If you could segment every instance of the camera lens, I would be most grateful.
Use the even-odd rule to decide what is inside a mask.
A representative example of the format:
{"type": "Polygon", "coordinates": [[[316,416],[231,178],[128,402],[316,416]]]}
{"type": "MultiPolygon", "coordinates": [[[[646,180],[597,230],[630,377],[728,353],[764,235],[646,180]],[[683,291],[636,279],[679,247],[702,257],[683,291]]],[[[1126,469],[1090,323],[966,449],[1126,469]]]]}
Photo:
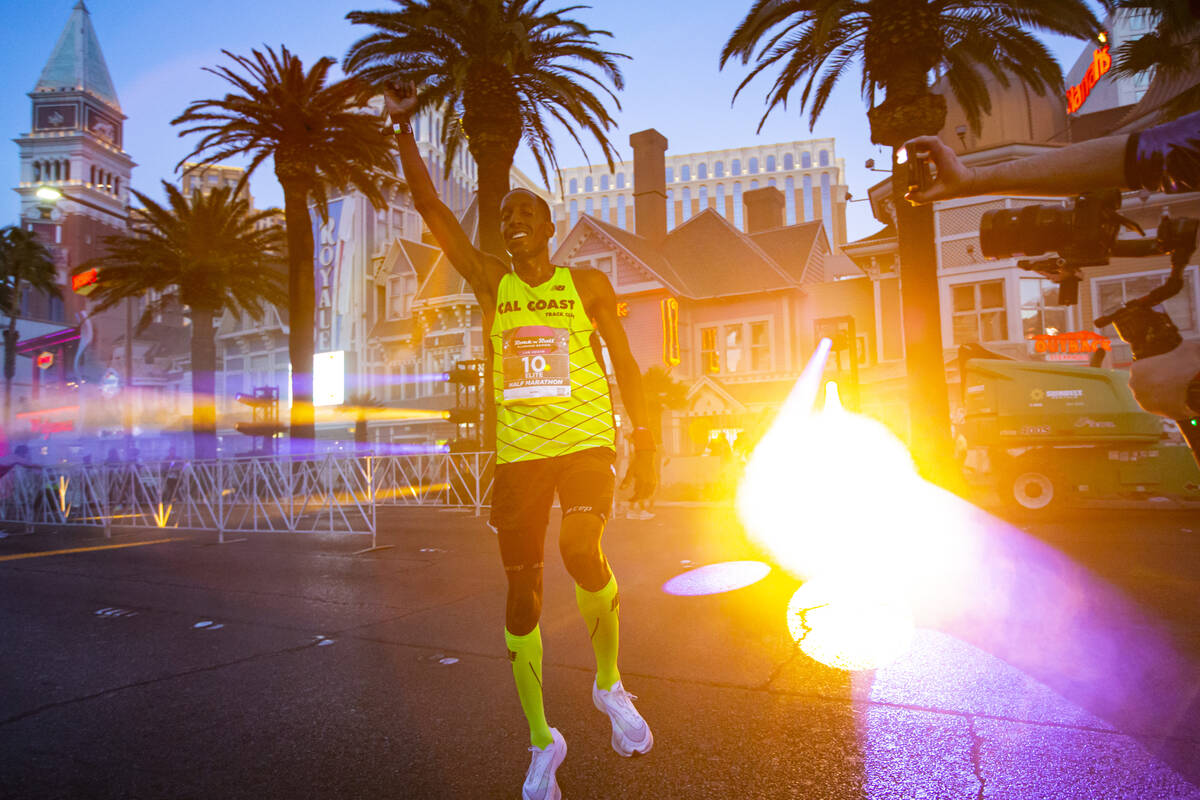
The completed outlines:
{"type": "Polygon", "coordinates": [[[980,244],[982,252],[987,258],[1007,258],[1015,255],[1038,256],[1051,251],[1057,251],[1072,240],[1072,212],[1057,206],[1039,205],[1030,205],[1019,209],[1008,209],[989,211],[982,216],[980,228],[980,244]]]}

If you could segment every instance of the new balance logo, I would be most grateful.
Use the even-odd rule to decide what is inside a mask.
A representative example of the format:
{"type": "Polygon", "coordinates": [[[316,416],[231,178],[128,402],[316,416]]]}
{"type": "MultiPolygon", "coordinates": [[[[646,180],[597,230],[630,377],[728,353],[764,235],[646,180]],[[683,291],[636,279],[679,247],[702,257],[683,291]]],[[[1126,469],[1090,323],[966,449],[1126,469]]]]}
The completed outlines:
{"type": "Polygon", "coordinates": [[[565,289],[565,285],[556,285],[552,287],[553,292],[554,291],[564,291],[565,289]]]}
{"type": "Polygon", "coordinates": [[[509,662],[515,663],[517,657],[517,653],[511,650],[507,650],[509,662]]]}

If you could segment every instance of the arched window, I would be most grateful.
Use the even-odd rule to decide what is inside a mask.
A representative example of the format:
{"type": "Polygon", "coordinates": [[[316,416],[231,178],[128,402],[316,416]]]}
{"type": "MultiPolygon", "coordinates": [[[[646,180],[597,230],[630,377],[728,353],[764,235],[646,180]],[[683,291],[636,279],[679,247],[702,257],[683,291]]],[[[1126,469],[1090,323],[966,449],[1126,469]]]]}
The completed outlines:
{"type": "Polygon", "coordinates": [[[707,169],[707,163],[701,162],[697,167],[697,180],[704,180],[708,178],[707,169]]]}
{"type": "Polygon", "coordinates": [[[725,199],[725,192],[723,184],[717,184],[715,190],[715,202],[717,212],[723,216],[726,216],[725,199]]]}
{"type": "Polygon", "coordinates": [[[740,159],[734,158],[731,163],[731,176],[737,176],[741,175],[741,164],[740,159]]]}
{"type": "Polygon", "coordinates": [[[807,152],[803,152],[801,155],[801,168],[806,169],[811,168],[812,164],[812,158],[811,153],[807,152]]]}
{"type": "Polygon", "coordinates": [[[766,166],[765,168],[766,172],[774,172],[776,169],[776,159],[774,155],[769,155],[766,159],[766,166]]]}
{"type": "Polygon", "coordinates": [[[685,186],[682,190],[682,221],[687,221],[691,215],[691,196],[690,187],[685,186]]]}
{"type": "Polygon", "coordinates": [[[831,186],[830,175],[827,173],[823,173],[820,178],[822,211],[822,218],[832,221],[833,217],[831,205],[831,186]]]}
{"type": "Polygon", "coordinates": [[[585,198],[585,213],[589,215],[594,215],[594,203],[593,198],[585,198]]]}
{"type": "Polygon", "coordinates": [[[759,188],[759,182],[756,180],[751,180],[750,185],[750,190],[754,190],[759,188]]]}
{"type": "Polygon", "coordinates": [[[623,195],[619,195],[617,199],[617,225],[623,229],[627,229],[626,204],[626,197],[623,195]]]}
{"type": "Polygon", "coordinates": [[[611,222],[609,214],[610,214],[610,201],[609,197],[605,196],[601,198],[600,205],[601,214],[600,215],[601,220],[605,222],[611,222]]]}
{"type": "Polygon", "coordinates": [[[625,188],[626,184],[626,174],[622,172],[617,174],[616,181],[616,188],[621,189],[625,188]]]}
{"type": "Polygon", "coordinates": [[[574,199],[569,201],[569,226],[573,228],[577,223],[579,215],[578,200],[574,199]]]}
{"type": "Polygon", "coordinates": [[[796,214],[794,184],[794,179],[791,175],[785,178],[785,217],[787,225],[792,225],[796,224],[796,214]]]}
{"type": "Polygon", "coordinates": [[[701,185],[698,190],[699,200],[699,210],[702,211],[708,207],[708,197],[707,186],[701,185]]]}
{"type": "Polygon", "coordinates": [[[785,171],[789,171],[794,169],[794,159],[792,153],[784,154],[783,166],[785,171]]]}
{"type": "Polygon", "coordinates": [[[590,192],[594,191],[594,184],[593,179],[590,175],[585,177],[584,186],[584,192],[590,192]]]}
{"type": "Polygon", "coordinates": [[[600,181],[600,191],[609,191],[609,175],[602,175],[600,181]]]}
{"type": "Polygon", "coordinates": [[[571,178],[568,185],[568,194],[578,194],[578,178],[571,178]]]}
{"type": "Polygon", "coordinates": [[[759,170],[758,167],[758,161],[757,157],[753,157],[749,159],[748,166],[748,174],[757,174],[759,170]]]}
{"type": "Polygon", "coordinates": [[[713,171],[714,177],[719,178],[724,177],[724,162],[719,160],[715,162],[713,171]]]}
{"type": "Polygon", "coordinates": [[[812,195],[812,179],[811,175],[804,175],[802,181],[802,193],[804,212],[804,221],[811,221],[814,217],[812,195]]]}
{"type": "Polygon", "coordinates": [[[743,195],[741,182],[735,182],[733,188],[733,200],[734,224],[739,230],[743,229],[743,195]]]}
{"type": "Polygon", "coordinates": [[[674,182],[674,171],[672,167],[667,167],[666,170],[665,180],[668,184],[674,182]]]}
{"type": "Polygon", "coordinates": [[[675,204],[675,193],[673,189],[667,189],[667,229],[670,230],[674,228],[676,223],[675,204]]]}
{"type": "Polygon", "coordinates": [[[691,180],[691,174],[689,165],[684,165],[680,167],[680,181],[686,182],[691,180]]]}
{"type": "Polygon", "coordinates": [[[820,166],[830,166],[830,158],[829,154],[827,150],[821,149],[823,150],[819,151],[818,162],[820,166]]]}
{"type": "Polygon", "coordinates": [[[40,162],[35,161],[32,165],[33,171],[33,181],[38,183],[41,179],[41,166],[40,162]]]}

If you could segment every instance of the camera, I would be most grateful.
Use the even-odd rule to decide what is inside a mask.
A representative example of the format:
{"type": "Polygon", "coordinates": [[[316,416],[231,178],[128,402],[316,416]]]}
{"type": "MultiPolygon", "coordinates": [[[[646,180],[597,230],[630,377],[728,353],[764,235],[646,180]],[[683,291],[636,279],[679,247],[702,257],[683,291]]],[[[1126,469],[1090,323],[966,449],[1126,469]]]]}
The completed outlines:
{"type": "Polygon", "coordinates": [[[927,149],[919,149],[913,145],[907,145],[896,153],[897,164],[906,167],[906,184],[909,192],[926,190],[932,185],[936,177],[931,158],[931,152],[927,149]]]}
{"type": "Polygon", "coordinates": [[[1121,227],[1140,228],[1119,214],[1121,195],[1117,189],[1077,196],[1070,206],[1034,204],[1017,209],[1002,209],[984,213],[980,227],[980,247],[984,256],[990,258],[1008,258],[1015,255],[1034,256],[1056,253],[1054,257],[1036,261],[1020,260],[1018,267],[1037,272],[1059,284],[1059,304],[1072,305],[1077,303],[1081,268],[1107,264],[1121,227]]]}

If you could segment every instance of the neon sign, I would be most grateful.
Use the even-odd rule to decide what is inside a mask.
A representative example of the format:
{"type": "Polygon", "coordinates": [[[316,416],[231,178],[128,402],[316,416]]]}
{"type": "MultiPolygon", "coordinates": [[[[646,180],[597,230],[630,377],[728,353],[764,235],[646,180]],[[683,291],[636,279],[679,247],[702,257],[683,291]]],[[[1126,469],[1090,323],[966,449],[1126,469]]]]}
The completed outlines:
{"type": "Polygon", "coordinates": [[[78,294],[85,295],[89,293],[94,289],[98,279],[98,269],[93,268],[79,274],[72,276],[72,289],[78,294]]]}
{"type": "Polygon", "coordinates": [[[54,365],[54,353],[47,351],[41,353],[37,356],[35,361],[36,365],[39,369],[45,370],[54,365]]]}
{"type": "Polygon", "coordinates": [[[1111,339],[1090,331],[1078,331],[1059,334],[1043,334],[1034,336],[1035,352],[1044,355],[1047,360],[1085,360],[1098,349],[1112,352],[1111,339]]]}
{"type": "Polygon", "coordinates": [[[1105,45],[1101,48],[1096,49],[1093,54],[1093,59],[1082,80],[1079,84],[1069,88],[1066,92],[1068,113],[1074,113],[1081,107],[1100,78],[1108,72],[1112,65],[1112,61],[1109,51],[1109,46],[1105,45]]]}

